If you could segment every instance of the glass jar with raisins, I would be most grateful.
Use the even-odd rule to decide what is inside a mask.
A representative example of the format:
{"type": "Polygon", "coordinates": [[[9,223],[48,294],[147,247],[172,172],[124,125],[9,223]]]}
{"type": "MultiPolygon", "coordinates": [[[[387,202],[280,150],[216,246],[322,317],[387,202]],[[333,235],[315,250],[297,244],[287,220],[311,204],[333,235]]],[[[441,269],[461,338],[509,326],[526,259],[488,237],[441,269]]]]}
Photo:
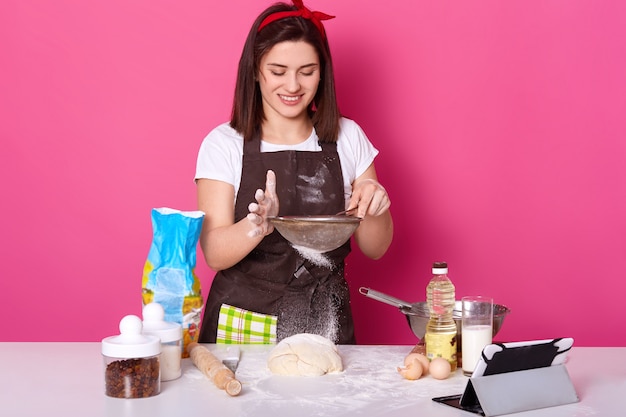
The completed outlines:
{"type": "Polygon", "coordinates": [[[118,398],[144,398],[154,396],[160,393],[160,360],[161,346],[159,337],[142,334],[142,322],[139,317],[132,315],[126,315],[119,323],[120,335],[108,337],[102,340],[102,353],[104,361],[105,392],[107,396],[118,398]]]}

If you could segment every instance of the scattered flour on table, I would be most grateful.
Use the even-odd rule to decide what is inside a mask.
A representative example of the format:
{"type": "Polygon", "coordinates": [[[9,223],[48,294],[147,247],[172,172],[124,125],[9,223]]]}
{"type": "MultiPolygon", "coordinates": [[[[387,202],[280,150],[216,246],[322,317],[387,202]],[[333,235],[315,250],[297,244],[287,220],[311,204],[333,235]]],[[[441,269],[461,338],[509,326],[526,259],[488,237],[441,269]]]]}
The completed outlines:
{"type": "Polygon", "coordinates": [[[396,369],[403,361],[410,348],[402,349],[385,346],[373,346],[361,351],[357,354],[345,355],[343,345],[338,345],[338,351],[342,358],[344,371],[313,377],[273,375],[266,365],[269,353],[246,356],[237,372],[237,376],[243,385],[243,392],[238,398],[238,402],[247,403],[241,407],[241,417],[258,416],[258,408],[263,407],[264,413],[277,417],[300,415],[304,409],[312,416],[369,416],[378,414],[393,415],[393,411],[411,407],[410,397],[429,398],[462,393],[468,379],[458,373],[445,383],[428,376],[415,381],[406,380],[400,376],[396,369]]]}

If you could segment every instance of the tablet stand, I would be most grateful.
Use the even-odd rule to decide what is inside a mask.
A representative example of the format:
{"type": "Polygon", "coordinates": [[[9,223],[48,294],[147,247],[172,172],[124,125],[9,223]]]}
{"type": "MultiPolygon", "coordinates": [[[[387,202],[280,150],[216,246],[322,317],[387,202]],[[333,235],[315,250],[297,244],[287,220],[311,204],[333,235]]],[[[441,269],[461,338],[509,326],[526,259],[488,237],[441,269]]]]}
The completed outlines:
{"type": "Polygon", "coordinates": [[[564,364],[526,370],[469,378],[465,391],[460,400],[461,408],[474,409],[480,407],[487,417],[513,413],[567,404],[580,401],[579,400],[564,364]]]}

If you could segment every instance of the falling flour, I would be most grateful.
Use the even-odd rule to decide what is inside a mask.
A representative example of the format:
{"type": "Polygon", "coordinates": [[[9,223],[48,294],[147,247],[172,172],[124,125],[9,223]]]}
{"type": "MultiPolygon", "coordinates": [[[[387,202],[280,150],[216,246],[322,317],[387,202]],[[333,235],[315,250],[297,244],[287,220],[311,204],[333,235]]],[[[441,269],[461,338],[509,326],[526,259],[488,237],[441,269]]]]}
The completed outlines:
{"type": "Polygon", "coordinates": [[[325,254],[313,249],[298,245],[292,245],[293,248],[305,259],[311,262],[315,265],[320,267],[324,267],[329,269],[333,269],[334,265],[331,259],[326,256],[325,254]]]}
{"type": "MultiPolygon", "coordinates": [[[[279,318],[278,338],[281,339],[285,336],[304,332],[311,333],[323,336],[336,343],[338,339],[340,327],[339,323],[338,314],[340,306],[340,302],[334,294],[338,291],[331,288],[319,288],[315,293],[315,298],[311,303],[317,307],[310,309],[302,309],[302,306],[298,304],[291,305],[287,304],[282,306],[279,318]]],[[[334,270],[335,266],[331,259],[323,253],[309,248],[297,245],[291,245],[301,257],[318,267],[334,270]]]]}

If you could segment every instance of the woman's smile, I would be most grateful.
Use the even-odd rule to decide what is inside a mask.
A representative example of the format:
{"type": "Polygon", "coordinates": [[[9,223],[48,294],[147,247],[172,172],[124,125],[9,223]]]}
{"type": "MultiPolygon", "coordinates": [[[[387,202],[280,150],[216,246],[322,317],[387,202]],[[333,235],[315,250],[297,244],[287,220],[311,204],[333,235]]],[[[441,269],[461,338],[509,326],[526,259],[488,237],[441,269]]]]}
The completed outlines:
{"type": "Polygon", "coordinates": [[[279,95],[279,98],[285,102],[285,104],[289,105],[293,105],[296,104],[302,99],[303,95],[291,96],[283,95],[279,95]]]}

